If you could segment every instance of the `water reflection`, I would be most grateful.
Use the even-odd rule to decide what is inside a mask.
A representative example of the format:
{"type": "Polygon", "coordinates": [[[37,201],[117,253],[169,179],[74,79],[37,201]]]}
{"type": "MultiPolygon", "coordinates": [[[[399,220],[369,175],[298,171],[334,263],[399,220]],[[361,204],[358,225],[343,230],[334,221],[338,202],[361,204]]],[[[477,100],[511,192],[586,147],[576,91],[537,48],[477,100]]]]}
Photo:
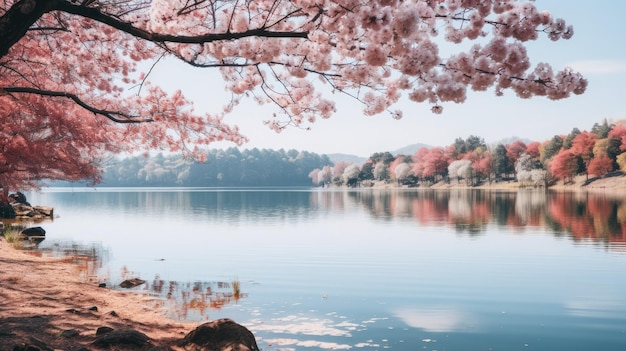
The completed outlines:
{"type": "Polygon", "coordinates": [[[48,246],[36,248],[28,251],[31,255],[41,256],[45,255],[47,256],[64,258],[63,260],[73,265],[77,268],[79,276],[89,283],[96,283],[102,280],[102,270],[108,260],[109,254],[109,250],[105,249],[100,243],[87,243],[60,241],[54,241],[48,246]]]}
{"type": "Polygon", "coordinates": [[[558,236],[568,234],[574,241],[589,240],[605,243],[618,249],[623,249],[626,242],[626,197],[591,193],[530,191],[508,192],[468,191],[464,190],[442,191],[373,191],[347,192],[345,197],[337,197],[337,193],[317,193],[316,203],[324,204],[331,203],[335,206],[346,207],[341,201],[355,202],[365,207],[374,218],[386,220],[394,218],[411,218],[423,225],[448,225],[453,227],[460,233],[477,235],[485,233],[489,224],[505,226],[521,231],[529,227],[544,227],[558,236]]]}
{"type": "MultiPolygon", "coordinates": [[[[558,236],[570,236],[574,241],[589,240],[607,244],[615,249],[624,250],[626,241],[626,194],[542,191],[526,190],[516,192],[473,190],[423,190],[410,189],[319,190],[301,189],[284,190],[276,189],[179,189],[141,190],[99,189],[95,191],[82,193],[64,192],[54,193],[53,204],[62,207],[67,204],[79,211],[96,210],[104,216],[108,215],[117,217],[138,215],[149,218],[186,218],[235,225],[251,221],[272,223],[295,222],[322,217],[327,213],[347,212],[365,208],[374,219],[386,221],[412,219],[425,226],[450,226],[458,232],[473,235],[483,235],[489,225],[505,226],[521,232],[528,228],[543,227],[558,236]]],[[[36,201],[50,201],[45,198],[36,201]]]]}

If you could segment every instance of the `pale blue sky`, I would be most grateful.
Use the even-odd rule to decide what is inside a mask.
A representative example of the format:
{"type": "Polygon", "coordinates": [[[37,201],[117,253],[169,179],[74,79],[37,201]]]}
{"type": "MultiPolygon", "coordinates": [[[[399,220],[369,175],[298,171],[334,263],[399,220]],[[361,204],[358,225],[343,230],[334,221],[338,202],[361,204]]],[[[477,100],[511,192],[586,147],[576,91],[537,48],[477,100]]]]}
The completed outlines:
{"type": "MultiPolygon", "coordinates": [[[[541,97],[524,100],[507,91],[503,97],[496,97],[492,91],[468,94],[468,101],[460,105],[446,104],[442,115],[431,114],[429,105],[420,105],[406,100],[397,106],[405,112],[402,120],[395,120],[386,114],[370,117],[362,116],[360,104],[347,98],[338,101],[336,114],[328,120],[318,120],[309,131],[292,128],[277,134],[263,125],[262,121],[270,118],[274,110],[270,107],[259,107],[251,103],[243,104],[227,118],[227,122],[237,125],[250,140],[243,148],[297,149],[321,153],[347,153],[365,157],[375,152],[390,151],[412,144],[449,145],[458,137],[465,138],[470,135],[482,136],[488,144],[513,135],[542,142],[557,134],[565,134],[575,127],[586,131],[605,118],[611,121],[626,119],[626,37],[621,20],[626,10],[626,2],[614,0],[580,1],[538,0],[534,2],[540,10],[550,10],[555,17],[561,17],[574,26],[573,39],[554,42],[545,37],[527,45],[532,64],[548,62],[557,70],[570,66],[582,72],[590,82],[586,94],[558,101],[552,101],[541,97]]],[[[195,69],[170,63],[158,65],[151,79],[170,88],[180,88],[194,103],[197,111],[218,112],[227,95],[222,95],[224,85],[214,71],[195,69]]]]}

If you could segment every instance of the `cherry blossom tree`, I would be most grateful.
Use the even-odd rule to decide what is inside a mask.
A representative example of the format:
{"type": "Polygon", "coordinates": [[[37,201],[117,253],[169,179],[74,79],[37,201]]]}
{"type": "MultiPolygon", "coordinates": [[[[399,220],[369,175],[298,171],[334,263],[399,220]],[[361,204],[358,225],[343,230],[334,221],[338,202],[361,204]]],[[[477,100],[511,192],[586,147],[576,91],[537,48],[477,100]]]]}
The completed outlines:
{"type": "Polygon", "coordinates": [[[589,171],[588,173],[589,164],[593,158],[593,149],[597,138],[596,134],[591,133],[586,131],[583,131],[575,136],[572,140],[572,145],[571,149],[574,155],[581,158],[584,165],[584,171],[588,178],[589,171]]]}
{"type": "Polygon", "coordinates": [[[568,179],[572,179],[576,175],[578,168],[577,156],[573,153],[571,149],[562,149],[551,159],[549,166],[550,171],[554,177],[561,179],[566,183],[568,179]]]}
{"type": "Polygon", "coordinates": [[[446,154],[443,148],[439,147],[435,147],[430,149],[428,154],[424,162],[422,174],[423,177],[432,177],[434,181],[437,181],[439,177],[445,176],[449,162],[450,158],[446,154]]]}
{"type": "Polygon", "coordinates": [[[525,143],[519,140],[518,140],[506,146],[506,155],[509,159],[512,164],[515,165],[519,157],[524,153],[525,153],[527,147],[525,143]]]}
{"type": "Polygon", "coordinates": [[[264,122],[277,132],[289,126],[306,128],[318,118],[328,118],[336,111],[330,93],[345,94],[361,103],[366,116],[386,112],[399,119],[403,114],[392,107],[404,96],[413,101],[430,104],[432,112],[442,113],[444,103],[464,103],[468,90],[482,91],[493,88],[498,96],[510,90],[523,99],[538,95],[556,100],[585,92],[588,81],[568,67],[556,72],[547,62],[532,66],[524,44],[543,35],[554,41],[572,37],[573,28],[547,11],[539,11],[532,1],[430,0],[333,0],[4,0],[0,5],[0,100],[3,128],[19,131],[4,143],[49,143],[49,148],[74,149],[73,154],[55,156],[72,158],[75,162],[60,162],[51,170],[32,155],[20,150],[20,157],[31,167],[4,167],[1,181],[7,187],[22,187],[46,177],[87,178],[98,181],[97,161],[103,150],[116,152],[149,149],[180,151],[190,156],[202,157],[198,147],[221,139],[239,144],[246,141],[237,128],[226,124],[223,118],[245,97],[276,106],[277,116],[264,122]],[[150,67],[170,56],[195,67],[219,69],[226,89],[233,95],[222,107],[205,115],[194,112],[192,103],[179,92],[167,93],[162,88],[149,84],[150,67]],[[49,132],[82,124],[83,131],[68,135],[64,142],[27,133],[15,116],[26,113],[49,132]],[[456,53],[442,55],[438,45],[444,41],[460,44],[456,53]],[[36,100],[37,109],[29,107],[36,100]]]}
{"type": "Polygon", "coordinates": [[[588,169],[588,173],[594,175],[598,176],[602,176],[609,172],[613,170],[613,162],[608,156],[604,155],[600,155],[595,157],[590,161],[588,169]]]}

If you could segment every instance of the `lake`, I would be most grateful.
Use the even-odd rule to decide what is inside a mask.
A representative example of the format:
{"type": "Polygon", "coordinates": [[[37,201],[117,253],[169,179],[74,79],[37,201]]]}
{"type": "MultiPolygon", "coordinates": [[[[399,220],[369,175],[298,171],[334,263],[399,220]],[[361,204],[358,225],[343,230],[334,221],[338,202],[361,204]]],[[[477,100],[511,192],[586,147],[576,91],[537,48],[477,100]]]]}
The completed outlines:
{"type": "Polygon", "coordinates": [[[139,277],[148,282],[137,288],[162,296],[174,319],[198,321],[228,317],[248,327],[257,337],[262,350],[317,350],[321,349],[465,351],[478,350],[626,350],[626,196],[608,193],[596,194],[535,191],[506,192],[461,190],[399,190],[259,189],[152,188],[148,189],[50,189],[27,194],[30,203],[55,207],[55,220],[38,224],[48,232],[39,249],[57,254],[75,253],[86,259],[81,273],[88,279],[117,286],[124,278],[139,277]]]}

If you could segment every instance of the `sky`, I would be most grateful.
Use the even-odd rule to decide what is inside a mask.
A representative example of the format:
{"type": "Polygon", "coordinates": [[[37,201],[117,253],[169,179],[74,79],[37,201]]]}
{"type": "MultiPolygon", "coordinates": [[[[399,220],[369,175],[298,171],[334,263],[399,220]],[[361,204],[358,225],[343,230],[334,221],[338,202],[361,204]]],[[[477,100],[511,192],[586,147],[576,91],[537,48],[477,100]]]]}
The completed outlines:
{"type": "MultiPolygon", "coordinates": [[[[436,146],[445,146],[453,143],[456,138],[466,138],[471,135],[482,137],[489,144],[514,136],[542,142],[556,135],[568,134],[573,128],[588,130],[605,119],[611,122],[626,119],[626,36],[622,27],[622,18],[626,10],[626,1],[608,0],[585,1],[535,0],[538,10],[549,10],[556,18],[563,18],[574,27],[574,35],[571,39],[554,42],[542,35],[537,41],[526,44],[533,68],[538,62],[547,62],[557,71],[569,66],[582,73],[590,81],[586,93],[557,101],[541,97],[520,100],[512,91],[506,91],[504,96],[497,98],[492,90],[481,92],[468,92],[467,100],[464,104],[445,103],[443,114],[437,115],[430,112],[430,105],[417,103],[404,99],[394,107],[403,111],[404,117],[398,121],[385,113],[374,116],[363,116],[361,104],[346,97],[336,99],[337,111],[329,120],[318,119],[309,131],[292,127],[280,133],[273,132],[263,124],[276,110],[269,106],[259,106],[249,102],[241,105],[226,117],[226,123],[237,125],[249,141],[242,148],[294,149],[324,154],[343,153],[366,157],[377,152],[393,151],[408,145],[420,143],[436,146]]],[[[224,92],[224,85],[216,71],[189,67],[181,63],[169,61],[157,65],[151,75],[152,81],[170,89],[180,89],[192,101],[197,112],[219,112],[229,95],[224,92]]],[[[210,147],[229,147],[235,144],[215,144],[210,147]]]]}

